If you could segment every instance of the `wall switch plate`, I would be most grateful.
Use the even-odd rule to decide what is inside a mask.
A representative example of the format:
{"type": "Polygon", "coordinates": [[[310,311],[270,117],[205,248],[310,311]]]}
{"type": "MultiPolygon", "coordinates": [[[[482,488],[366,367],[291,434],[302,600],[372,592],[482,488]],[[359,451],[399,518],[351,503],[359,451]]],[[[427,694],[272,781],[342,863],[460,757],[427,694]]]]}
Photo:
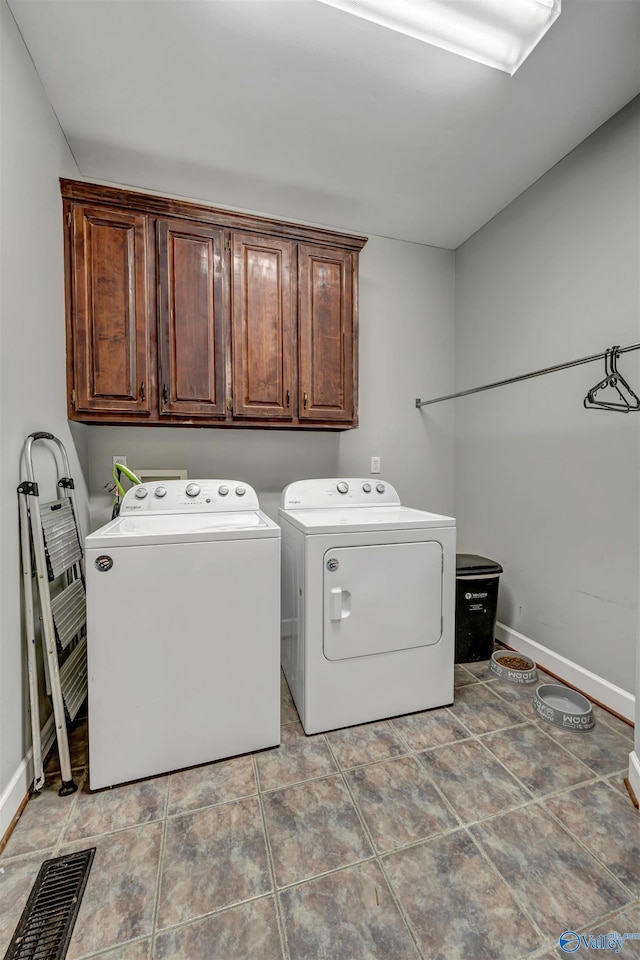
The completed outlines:
{"type": "Polygon", "coordinates": [[[124,466],[127,466],[127,459],[126,455],[113,455],[112,460],[112,469],[118,463],[124,466]]]}
{"type": "Polygon", "coordinates": [[[371,463],[370,470],[371,474],[379,474],[381,471],[381,456],[371,456],[371,463]]]}

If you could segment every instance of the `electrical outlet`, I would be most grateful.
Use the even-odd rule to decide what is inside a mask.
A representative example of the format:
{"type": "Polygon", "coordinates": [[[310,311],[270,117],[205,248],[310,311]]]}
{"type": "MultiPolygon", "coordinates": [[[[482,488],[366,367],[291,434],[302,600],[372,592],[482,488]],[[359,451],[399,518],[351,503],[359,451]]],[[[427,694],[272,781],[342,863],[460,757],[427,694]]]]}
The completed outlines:
{"type": "Polygon", "coordinates": [[[371,456],[371,463],[370,470],[371,474],[379,474],[381,471],[381,456],[371,456]]]}
{"type": "Polygon", "coordinates": [[[124,466],[127,466],[127,459],[126,455],[113,455],[112,460],[112,469],[118,463],[124,466]]]}

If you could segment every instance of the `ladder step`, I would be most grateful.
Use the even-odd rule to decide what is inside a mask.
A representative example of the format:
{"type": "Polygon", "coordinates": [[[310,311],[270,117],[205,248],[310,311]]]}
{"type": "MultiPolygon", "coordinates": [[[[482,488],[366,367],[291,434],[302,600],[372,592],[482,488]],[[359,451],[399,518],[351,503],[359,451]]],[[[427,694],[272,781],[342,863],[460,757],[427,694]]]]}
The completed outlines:
{"type": "Polygon", "coordinates": [[[87,675],[87,639],[85,635],[72,651],[60,668],[59,672],[62,695],[70,720],[75,718],[86,697],[88,684],[87,675]]]}
{"type": "Polygon", "coordinates": [[[86,600],[84,584],[82,580],[78,579],[73,581],[70,585],[61,590],[51,601],[51,605],[59,653],[62,653],[73,639],[82,629],[86,623],[86,600]]]}
{"type": "Polygon", "coordinates": [[[68,570],[83,557],[71,501],[65,498],[41,504],[40,509],[47,564],[48,578],[50,582],[68,570]]]}

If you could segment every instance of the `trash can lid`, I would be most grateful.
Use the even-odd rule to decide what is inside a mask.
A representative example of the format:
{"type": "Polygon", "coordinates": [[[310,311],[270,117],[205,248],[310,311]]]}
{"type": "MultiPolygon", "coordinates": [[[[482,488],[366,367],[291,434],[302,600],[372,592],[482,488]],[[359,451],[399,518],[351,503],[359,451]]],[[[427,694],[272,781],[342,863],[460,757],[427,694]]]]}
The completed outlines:
{"type": "Polygon", "coordinates": [[[498,563],[488,558],[477,555],[467,554],[456,554],[456,574],[463,576],[475,575],[498,574],[503,572],[502,566],[498,563]]]}

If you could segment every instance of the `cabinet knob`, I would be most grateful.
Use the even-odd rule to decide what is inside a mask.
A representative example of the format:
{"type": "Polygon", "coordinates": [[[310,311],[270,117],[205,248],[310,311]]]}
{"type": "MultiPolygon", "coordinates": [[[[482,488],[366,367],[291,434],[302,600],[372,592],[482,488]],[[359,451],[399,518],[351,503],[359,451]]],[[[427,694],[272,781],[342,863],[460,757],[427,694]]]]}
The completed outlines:
{"type": "Polygon", "coordinates": [[[286,406],[289,407],[290,405],[290,392],[288,389],[286,392],[286,406]]]}
{"type": "Polygon", "coordinates": [[[308,398],[308,394],[305,392],[303,395],[303,405],[305,409],[307,408],[308,398]]]}
{"type": "Polygon", "coordinates": [[[143,402],[145,399],[145,384],[143,380],[140,385],[140,398],[143,402]]]}
{"type": "Polygon", "coordinates": [[[165,383],[162,388],[162,396],[164,403],[168,403],[168,391],[167,384],[165,383]]]}

